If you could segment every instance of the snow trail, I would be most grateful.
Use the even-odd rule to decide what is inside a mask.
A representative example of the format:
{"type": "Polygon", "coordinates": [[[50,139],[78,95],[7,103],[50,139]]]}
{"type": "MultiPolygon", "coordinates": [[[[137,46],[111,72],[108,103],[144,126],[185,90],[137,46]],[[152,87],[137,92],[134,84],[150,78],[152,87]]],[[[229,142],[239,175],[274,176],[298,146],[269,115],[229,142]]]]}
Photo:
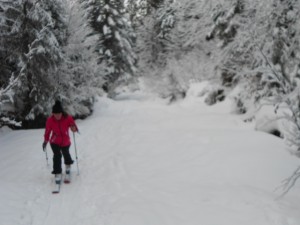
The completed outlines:
{"type": "MultiPolygon", "coordinates": [[[[230,114],[230,107],[225,103],[212,107],[205,106],[201,101],[191,104],[187,101],[167,106],[164,101],[123,95],[118,101],[100,98],[91,117],[83,121],[77,121],[81,133],[76,135],[80,172],[80,176],[76,176],[76,164],[72,169],[72,184],[62,184],[61,193],[57,195],[51,194],[53,179],[42,151],[43,130],[17,131],[0,134],[1,149],[0,154],[0,198],[2,203],[0,207],[0,225],[80,225],[84,224],[95,225],[196,225],[200,224],[213,225],[299,225],[300,221],[299,209],[300,201],[299,184],[295,186],[285,198],[276,200],[280,193],[273,190],[298,167],[298,159],[288,154],[282,140],[267,134],[253,131],[253,125],[243,123],[238,116],[230,114]]],[[[52,154],[48,145],[48,153],[51,167],[52,154]]],[[[71,152],[74,158],[74,143],[71,147],[71,152]]]]}

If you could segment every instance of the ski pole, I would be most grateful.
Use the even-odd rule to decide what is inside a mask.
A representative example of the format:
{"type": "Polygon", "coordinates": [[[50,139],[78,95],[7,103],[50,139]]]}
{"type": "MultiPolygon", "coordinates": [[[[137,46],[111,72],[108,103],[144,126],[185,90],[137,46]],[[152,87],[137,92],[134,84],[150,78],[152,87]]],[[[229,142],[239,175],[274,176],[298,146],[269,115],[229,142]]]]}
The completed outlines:
{"type": "Polygon", "coordinates": [[[44,151],[45,153],[47,166],[49,166],[48,157],[46,148],[44,151]]]}
{"type": "Polygon", "coordinates": [[[79,175],[79,171],[78,158],[77,150],[75,136],[75,132],[73,132],[74,145],[75,149],[76,160],[77,168],[77,175],[79,175]]]}

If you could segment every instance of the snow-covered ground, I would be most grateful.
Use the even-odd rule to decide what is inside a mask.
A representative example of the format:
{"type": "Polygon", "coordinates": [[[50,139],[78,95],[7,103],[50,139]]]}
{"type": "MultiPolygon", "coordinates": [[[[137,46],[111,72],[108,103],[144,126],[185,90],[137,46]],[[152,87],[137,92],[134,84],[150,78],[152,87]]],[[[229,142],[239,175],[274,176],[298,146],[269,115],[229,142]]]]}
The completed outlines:
{"type": "MultiPolygon", "coordinates": [[[[254,131],[254,124],[244,123],[239,116],[231,114],[230,102],[226,101],[214,106],[206,106],[203,102],[203,98],[198,98],[192,95],[181,102],[170,105],[163,101],[137,93],[122,95],[115,101],[104,98],[100,98],[95,107],[94,115],[83,121],[77,121],[81,134],[76,134],[76,139],[79,161],[80,175],[76,176],[76,163],[73,167],[73,179],[71,185],[63,184],[59,195],[52,195],[53,179],[51,173],[51,160],[52,154],[48,145],[49,166],[47,167],[45,155],[42,150],[43,130],[9,131],[2,129],[0,133],[0,202],[0,225],[220,225],[300,225],[300,183],[296,184],[288,194],[281,198],[282,189],[278,188],[284,179],[288,178],[298,167],[300,160],[286,151],[282,139],[262,132],[254,131]]],[[[74,144],[70,150],[74,157],[74,144]]]]}

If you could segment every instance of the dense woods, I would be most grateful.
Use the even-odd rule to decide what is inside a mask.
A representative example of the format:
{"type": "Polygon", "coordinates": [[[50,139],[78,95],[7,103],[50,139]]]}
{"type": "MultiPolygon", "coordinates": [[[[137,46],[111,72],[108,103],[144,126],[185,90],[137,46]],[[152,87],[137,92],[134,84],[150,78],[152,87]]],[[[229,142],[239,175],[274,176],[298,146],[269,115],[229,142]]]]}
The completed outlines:
{"type": "Polygon", "coordinates": [[[229,96],[236,101],[236,113],[246,113],[267,103],[273,105],[275,113],[282,108],[284,116],[289,122],[284,135],[290,145],[297,149],[300,145],[300,117],[299,108],[300,104],[299,81],[300,76],[299,19],[300,2],[296,0],[267,0],[263,1],[253,0],[142,0],[136,1],[94,0],[6,0],[0,2],[0,126],[8,125],[15,128],[19,127],[24,128],[42,127],[54,101],[58,99],[62,101],[68,112],[78,118],[85,118],[91,114],[96,96],[106,94],[112,98],[124,89],[136,90],[141,88],[173,101],[184,98],[191,82],[209,81],[211,85],[206,102],[213,105],[229,96]]]}

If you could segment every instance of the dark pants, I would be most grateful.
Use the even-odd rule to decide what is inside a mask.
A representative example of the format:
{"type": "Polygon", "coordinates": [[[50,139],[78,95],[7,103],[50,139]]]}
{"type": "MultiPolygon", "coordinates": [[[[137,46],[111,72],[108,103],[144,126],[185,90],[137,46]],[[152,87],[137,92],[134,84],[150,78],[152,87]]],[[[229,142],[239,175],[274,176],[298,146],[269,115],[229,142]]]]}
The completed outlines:
{"type": "Polygon", "coordinates": [[[69,150],[70,146],[66,146],[62,147],[58,145],[54,144],[51,144],[51,147],[54,155],[53,156],[53,169],[52,174],[61,174],[62,172],[62,168],[61,163],[62,157],[63,155],[65,165],[69,165],[73,164],[74,161],[73,161],[69,152],[69,150]]]}

